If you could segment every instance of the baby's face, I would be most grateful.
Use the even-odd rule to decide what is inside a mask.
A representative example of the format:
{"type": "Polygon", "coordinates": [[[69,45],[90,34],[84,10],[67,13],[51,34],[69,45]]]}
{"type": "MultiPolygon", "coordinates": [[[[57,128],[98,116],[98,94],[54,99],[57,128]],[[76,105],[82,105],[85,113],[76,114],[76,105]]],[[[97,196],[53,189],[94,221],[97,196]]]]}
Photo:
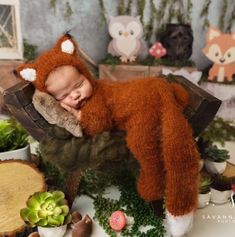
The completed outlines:
{"type": "Polygon", "coordinates": [[[52,72],[49,75],[46,81],[45,85],[47,90],[51,95],[55,97],[55,99],[73,108],[78,109],[82,107],[85,103],[88,98],[92,95],[92,86],[88,79],[78,72],[76,68],[72,66],[67,65],[65,66],[61,66],[57,68],[52,72]]]}

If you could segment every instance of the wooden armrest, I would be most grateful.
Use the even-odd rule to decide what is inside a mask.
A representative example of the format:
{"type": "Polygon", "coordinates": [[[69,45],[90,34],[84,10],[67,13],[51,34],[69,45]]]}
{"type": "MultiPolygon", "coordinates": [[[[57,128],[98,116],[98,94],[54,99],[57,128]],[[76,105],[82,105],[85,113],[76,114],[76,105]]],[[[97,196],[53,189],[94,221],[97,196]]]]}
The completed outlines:
{"type": "Polygon", "coordinates": [[[168,80],[174,81],[180,84],[186,89],[189,94],[190,100],[189,105],[185,112],[185,116],[186,116],[193,129],[194,133],[194,136],[197,137],[209,124],[212,121],[216,114],[222,102],[222,101],[208,93],[204,90],[198,86],[194,84],[188,80],[182,77],[177,77],[173,76],[175,77],[170,77],[170,79],[168,80]]]}
{"type": "Polygon", "coordinates": [[[13,116],[17,119],[28,132],[34,138],[39,141],[45,136],[46,132],[51,125],[40,115],[34,107],[32,103],[32,97],[35,89],[34,88],[32,84],[28,83],[22,81],[22,82],[19,83],[8,89],[3,92],[3,96],[5,105],[13,116]]]}

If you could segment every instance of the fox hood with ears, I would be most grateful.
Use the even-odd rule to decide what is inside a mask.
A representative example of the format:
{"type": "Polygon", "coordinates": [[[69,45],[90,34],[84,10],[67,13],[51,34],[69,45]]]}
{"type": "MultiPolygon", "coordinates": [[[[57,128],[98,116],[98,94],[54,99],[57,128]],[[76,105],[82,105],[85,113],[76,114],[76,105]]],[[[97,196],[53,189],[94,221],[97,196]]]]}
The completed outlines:
{"type": "Polygon", "coordinates": [[[16,69],[16,73],[20,78],[33,83],[36,88],[41,91],[46,92],[45,83],[50,72],[56,68],[60,66],[66,65],[70,65],[76,67],[80,73],[84,75],[90,82],[94,87],[95,81],[89,71],[87,67],[78,54],[78,47],[70,34],[66,34],[60,37],[54,47],[40,55],[34,62],[21,65],[16,69]]]}
{"type": "Polygon", "coordinates": [[[235,63],[235,33],[227,34],[225,34],[221,32],[217,29],[212,27],[210,27],[208,32],[207,39],[207,43],[204,49],[203,48],[203,53],[212,61],[217,64],[222,65],[227,65],[233,63],[235,63]]]}

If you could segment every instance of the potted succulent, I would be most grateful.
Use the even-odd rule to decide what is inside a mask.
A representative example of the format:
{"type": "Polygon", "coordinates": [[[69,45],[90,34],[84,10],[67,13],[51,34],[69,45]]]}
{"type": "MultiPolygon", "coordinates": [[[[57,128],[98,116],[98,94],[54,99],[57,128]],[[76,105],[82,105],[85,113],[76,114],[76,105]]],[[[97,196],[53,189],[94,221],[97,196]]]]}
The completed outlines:
{"type": "Polygon", "coordinates": [[[212,182],[211,178],[208,176],[201,176],[200,183],[200,185],[198,197],[198,208],[202,208],[208,205],[209,205],[210,198],[211,194],[210,190],[210,186],[212,182]]]}
{"type": "Polygon", "coordinates": [[[205,166],[207,171],[212,174],[221,174],[225,171],[227,163],[226,162],[230,157],[228,151],[224,149],[220,149],[215,145],[211,145],[213,146],[210,146],[205,149],[205,153],[204,155],[206,159],[205,160],[205,166]]]}
{"type": "Polygon", "coordinates": [[[17,159],[29,160],[30,158],[30,148],[28,140],[28,135],[27,133],[20,124],[13,119],[4,119],[0,120],[0,160],[17,159]]]}
{"type": "Polygon", "coordinates": [[[26,203],[26,208],[23,208],[20,212],[20,214],[25,223],[30,226],[33,227],[37,226],[40,237],[54,237],[52,236],[60,237],[64,236],[67,228],[67,224],[71,222],[72,218],[71,214],[70,214],[68,205],[63,192],[59,191],[52,191],[50,192],[38,192],[34,194],[30,197],[26,203]]]}
{"type": "Polygon", "coordinates": [[[221,175],[217,175],[213,177],[213,182],[212,182],[210,190],[211,190],[211,202],[215,203],[216,204],[223,204],[227,202],[230,198],[231,194],[231,181],[226,177],[221,175]]]}

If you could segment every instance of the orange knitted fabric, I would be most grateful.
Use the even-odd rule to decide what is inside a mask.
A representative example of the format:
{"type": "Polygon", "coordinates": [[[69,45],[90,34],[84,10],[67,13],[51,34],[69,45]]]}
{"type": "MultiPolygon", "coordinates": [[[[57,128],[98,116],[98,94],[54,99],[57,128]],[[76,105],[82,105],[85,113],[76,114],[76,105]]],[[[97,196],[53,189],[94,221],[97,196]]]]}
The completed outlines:
{"type": "Polygon", "coordinates": [[[84,62],[82,60],[78,55],[76,42],[73,39],[69,34],[66,34],[61,37],[53,48],[41,54],[34,62],[21,65],[16,69],[17,75],[23,79],[20,73],[23,69],[35,69],[36,71],[36,80],[32,82],[37,89],[46,93],[45,82],[50,72],[54,70],[57,67],[64,65],[71,65],[76,67],[80,73],[81,73],[95,86],[95,82],[90,73],[84,62]],[[61,46],[63,42],[67,42],[65,41],[67,40],[71,41],[74,45],[75,46],[74,50],[71,55],[65,52],[61,52],[61,46]]]}
{"type": "Polygon", "coordinates": [[[35,63],[21,66],[18,70],[19,74],[23,70],[29,67],[36,69],[36,80],[34,73],[28,70],[25,77],[31,79],[35,79],[34,84],[39,90],[45,90],[44,85],[48,74],[56,67],[62,65],[73,65],[88,78],[94,87],[93,95],[88,99],[86,103],[81,109],[81,124],[86,134],[93,135],[112,128],[126,131],[126,140],[129,148],[136,158],[140,165],[140,171],[137,183],[137,188],[141,197],[147,201],[159,200],[166,196],[166,207],[171,214],[176,216],[186,214],[196,209],[199,178],[199,156],[192,133],[192,131],[182,112],[183,108],[187,107],[188,99],[187,92],[179,85],[173,84],[169,84],[160,78],[146,78],[134,80],[126,82],[115,82],[103,80],[93,81],[88,70],[76,54],[68,54],[61,52],[61,45],[69,36],[64,36],[57,43],[55,48],[39,57],[35,63]]]}
{"type": "Polygon", "coordinates": [[[138,179],[137,189],[141,197],[147,201],[151,201],[160,199],[166,196],[166,206],[169,212],[175,215],[184,215],[196,209],[197,203],[199,168],[199,157],[191,129],[183,115],[182,108],[179,104],[186,105],[186,100],[185,91],[177,86],[173,86],[167,83],[160,78],[145,78],[126,82],[113,82],[99,79],[97,87],[93,95],[81,110],[81,124],[87,134],[93,135],[112,128],[113,127],[126,131],[127,135],[126,139],[128,146],[138,161],[141,167],[138,179]]]}

